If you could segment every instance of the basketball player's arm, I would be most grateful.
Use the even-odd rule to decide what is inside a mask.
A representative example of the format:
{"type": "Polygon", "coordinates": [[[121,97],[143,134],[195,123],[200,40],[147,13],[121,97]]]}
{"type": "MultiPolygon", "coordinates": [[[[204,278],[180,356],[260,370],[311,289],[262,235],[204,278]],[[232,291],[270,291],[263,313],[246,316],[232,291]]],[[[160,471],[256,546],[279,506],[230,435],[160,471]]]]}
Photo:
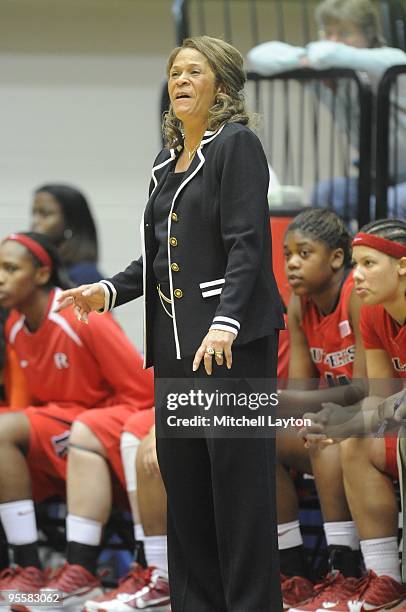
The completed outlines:
{"type": "Polygon", "coordinates": [[[80,335],[94,355],[105,378],[114,391],[117,404],[129,404],[134,406],[137,411],[150,408],[154,405],[153,376],[151,369],[144,370],[142,357],[127,337],[121,328],[110,314],[102,317],[92,314],[91,326],[80,326],[80,335]]]}
{"type": "Polygon", "coordinates": [[[366,367],[368,372],[369,392],[368,396],[350,406],[344,406],[329,402],[323,404],[323,409],[316,414],[307,412],[304,416],[312,421],[312,425],[301,430],[300,435],[306,439],[308,444],[313,444],[319,446],[325,446],[352,436],[379,434],[399,428],[399,424],[394,417],[395,409],[397,418],[401,418],[406,411],[405,399],[402,393],[402,380],[394,378],[394,372],[390,358],[386,351],[382,348],[367,348],[365,352],[366,367]]]}

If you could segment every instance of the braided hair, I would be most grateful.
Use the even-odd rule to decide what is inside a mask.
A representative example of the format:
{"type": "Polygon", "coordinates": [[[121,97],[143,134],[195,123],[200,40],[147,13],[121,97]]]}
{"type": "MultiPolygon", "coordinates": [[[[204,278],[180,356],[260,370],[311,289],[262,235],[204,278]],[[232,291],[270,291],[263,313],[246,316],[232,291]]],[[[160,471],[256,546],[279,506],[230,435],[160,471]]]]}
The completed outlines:
{"type": "Polygon", "coordinates": [[[405,245],[406,245],[406,222],[400,219],[394,218],[388,218],[371,222],[364,226],[360,231],[364,233],[378,236],[385,239],[405,245]]]}
{"type": "Polygon", "coordinates": [[[325,243],[329,249],[333,250],[339,248],[343,249],[344,257],[344,267],[350,266],[351,260],[351,237],[342,219],[335,213],[328,209],[315,208],[306,210],[295,217],[288,227],[286,233],[295,231],[296,230],[313,240],[325,243]]]}

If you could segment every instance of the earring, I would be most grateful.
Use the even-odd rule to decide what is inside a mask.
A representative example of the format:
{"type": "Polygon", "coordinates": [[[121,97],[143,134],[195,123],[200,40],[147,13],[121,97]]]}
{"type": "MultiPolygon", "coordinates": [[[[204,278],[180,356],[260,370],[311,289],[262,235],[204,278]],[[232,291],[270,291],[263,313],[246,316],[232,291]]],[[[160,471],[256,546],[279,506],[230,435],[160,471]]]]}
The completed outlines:
{"type": "Polygon", "coordinates": [[[64,238],[67,240],[71,239],[73,235],[73,231],[69,228],[66,228],[63,233],[64,238]]]}

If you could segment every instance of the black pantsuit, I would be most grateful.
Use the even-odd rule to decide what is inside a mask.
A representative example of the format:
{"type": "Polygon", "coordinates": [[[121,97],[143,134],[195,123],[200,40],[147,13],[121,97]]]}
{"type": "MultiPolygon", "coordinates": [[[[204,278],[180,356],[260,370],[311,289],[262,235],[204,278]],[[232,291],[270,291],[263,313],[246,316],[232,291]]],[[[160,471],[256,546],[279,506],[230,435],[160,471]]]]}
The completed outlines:
{"type": "MultiPolygon", "coordinates": [[[[192,372],[193,355],[210,329],[234,333],[232,370],[214,367],[213,378],[276,378],[278,330],[284,327],[281,303],[272,270],[272,254],[267,197],[269,170],[260,141],[246,126],[232,122],[223,124],[216,132],[206,131],[189,169],[179,177],[175,177],[178,151],[165,149],[155,158],[149,197],[141,224],[142,257],[134,261],[122,272],[104,281],[107,310],[144,295],[144,355],[146,368],[153,364],[157,378],[207,377],[202,365],[196,373],[192,372]],[[165,294],[171,301],[173,319],[162,308],[156,289],[157,282],[166,283],[165,294]]],[[[282,609],[280,591],[276,523],[274,441],[269,439],[215,439],[211,438],[179,439],[158,438],[159,462],[168,495],[168,531],[170,583],[173,612],[278,612],[282,609]]]]}
{"type": "MultiPolygon", "coordinates": [[[[267,438],[189,438],[185,439],[158,437],[157,448],[160,467],[168,497],[168,555],[173,612],[279,612],[281,605],[275,501],[275,440],[267,438]]],[[[234,347],[232,370],[213,365],[213,375],[223,378],[234,377],[276,378],[277,347],[278,333],[239,347],[234,347]]],[[[192,373],[192,357],[176,360],[170,319],[159,304],[154,318],[154,355],[158,355],[155,377],[166,378],[207,377],[202,365],[196,373],[192,373]]]]}

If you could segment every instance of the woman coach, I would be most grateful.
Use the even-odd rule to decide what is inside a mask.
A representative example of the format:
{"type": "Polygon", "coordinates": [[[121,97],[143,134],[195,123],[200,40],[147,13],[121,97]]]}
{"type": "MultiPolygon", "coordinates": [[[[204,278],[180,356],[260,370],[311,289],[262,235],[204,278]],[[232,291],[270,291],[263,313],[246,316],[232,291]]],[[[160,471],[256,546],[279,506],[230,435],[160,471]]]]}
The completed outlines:
{"type": "MultiPolygon", "coordinates": [[[[171,105],[162,125],[167,145],[155,159],[148,202],[141,223],[142,257],[128,266],[126,270],[103,282],[64,292],[61,307],[74,303],[78,316],[85,320],[90,310],[107,310],[144,295],[145,367],[154,366],[156,378],[215,377],[221,378],[276,377],[278,330],[283,328],[282,310],[273,274],[267,200],[268,165],[260,142],[249,128],[243,93],[245,79],[242,56],[235,48],[220,40],[205,36],[188,39],[171,53],[168,63],[168,88],[171,105]]],[[[265,439],[218,439],[206,438],[170,439],[162,437],[157,440],[159,462],[168,495],[168,540],[172,612],[278,612],[281,607],[276,532],[274,481],[274,440],[265,439]]]]}

